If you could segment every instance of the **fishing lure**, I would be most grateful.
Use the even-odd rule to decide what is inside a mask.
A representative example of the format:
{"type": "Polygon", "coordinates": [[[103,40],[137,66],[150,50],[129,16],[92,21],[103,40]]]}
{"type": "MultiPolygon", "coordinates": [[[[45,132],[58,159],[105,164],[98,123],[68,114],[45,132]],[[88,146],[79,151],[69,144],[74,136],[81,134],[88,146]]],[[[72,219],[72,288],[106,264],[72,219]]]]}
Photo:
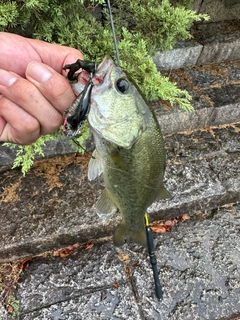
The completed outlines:
{"type": "Polygon", "coordinates": [[[66,65],[63,67],[63,71],[69,69],[67,77],[70,82],[77,82],[78,77],[81,73],[76,73],[79,69],[83,69],[91,73],[91,75],[86,85],[83,90],[78,96],[74,102],[69,108],[64,111],[64,118],[63,131],[65,135],[75,138],[81,135],[81,129],[88,114],[90,106],[91,93],[93,86],[92,78],[96,70],[96,63],[94,62],[86,61],[78,59],[75,63],[66,65]]]}
{"type": "Polygon", "coordinates": [[[84,60],[79,59],[74,63],[65,65],[63,68],[63,70],[65,70],[69,69],[69,71],[67,75],[68,80],[71,82],[77,82],[78,78],[78,77],[80,73],[76,73],[78,70],[83,69],[90,73],[95,73],[97,67],[95,62],[84,60]]]}

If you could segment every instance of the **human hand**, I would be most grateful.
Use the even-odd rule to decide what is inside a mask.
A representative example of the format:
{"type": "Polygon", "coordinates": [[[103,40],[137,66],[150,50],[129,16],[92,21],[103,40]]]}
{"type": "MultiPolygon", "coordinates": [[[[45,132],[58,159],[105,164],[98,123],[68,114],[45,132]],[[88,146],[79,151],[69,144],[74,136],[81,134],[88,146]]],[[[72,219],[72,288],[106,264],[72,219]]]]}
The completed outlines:
{"type": "Polygon", "coordinates": [[[39,40],[29,39],[13,34],[0,32],[0,138],[0,142],[10,142],[25,145],[32,143],[40,136],[54,132],[63,122],[63,112],[76,98],[69,83],[65,78],[67,72],[62,70],[63,65],[75,62],[78,59],[83,59],[81,53],[76,49],[48,43],[39,40]]]}

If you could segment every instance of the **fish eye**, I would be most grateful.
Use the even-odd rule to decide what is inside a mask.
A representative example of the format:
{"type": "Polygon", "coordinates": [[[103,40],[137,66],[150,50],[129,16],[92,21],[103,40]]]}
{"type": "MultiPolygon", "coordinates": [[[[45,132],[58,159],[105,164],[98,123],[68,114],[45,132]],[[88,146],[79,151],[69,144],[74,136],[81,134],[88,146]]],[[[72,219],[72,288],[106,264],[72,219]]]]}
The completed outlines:
{"type": "Polygon", "coordinates": [[[129,87],[129,83],[126,79],[122,78],[120,79],[118,79],[116,83],[116,86],[118,90],[119,91],[124,94],[125,93],[126,93],[129,87]]]}

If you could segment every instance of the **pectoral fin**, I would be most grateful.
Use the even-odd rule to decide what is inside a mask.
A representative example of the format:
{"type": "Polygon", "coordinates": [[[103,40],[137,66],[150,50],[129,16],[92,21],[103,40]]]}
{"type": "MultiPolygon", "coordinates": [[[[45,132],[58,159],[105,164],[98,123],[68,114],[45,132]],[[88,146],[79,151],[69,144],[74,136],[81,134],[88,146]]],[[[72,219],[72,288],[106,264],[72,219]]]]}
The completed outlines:
{"type": "Polygon", "coordinates": [[[88,177],[89,181],[91,181],[95,179],[96,177],[101,175],[103,171],[102,166],[101,159],[99,154],[97,150],[95,149],[93,152],[93,153],[88,165],[88,177]]]}
{"type": "Polygon", "coordinates": [[[117,208],[108,195],[107,191],[105,189],[99,198],[96,204],[96,211],[99,217],[100,217],[107,220],[108,219],[117,211],[117,208]]]}
{"type": "Polygon", "coordinates": [[[164,185],[162,185],[160,189],[160,191],[158,197],[157,196],[156,200],[162,200],[170,198],[172,198],[171,194],[168,192],[164,185]]]}

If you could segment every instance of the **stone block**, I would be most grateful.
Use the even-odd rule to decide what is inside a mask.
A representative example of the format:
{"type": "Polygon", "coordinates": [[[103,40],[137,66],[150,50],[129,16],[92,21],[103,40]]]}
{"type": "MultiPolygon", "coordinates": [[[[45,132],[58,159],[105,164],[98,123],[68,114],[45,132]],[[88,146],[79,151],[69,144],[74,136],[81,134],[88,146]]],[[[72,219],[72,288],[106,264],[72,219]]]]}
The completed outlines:
{"type": "Polygon", "coordinates": [[[205,0],[201,2],[201,6],[199,12],[200,13],[205,13],[209,15],[212,22],[213,21],[219,21],[226,20],[239,19],[240,13],[240,4],[238,0],[205,0]]]}
{"type": "Polygon", "coordinates": [[[200,43],[204,46],[197,62],[198,66],[199,65],[224,62],[225,61],[231,61],[235,60],[240,59],[240,29],[230,33],[215,33],[210,32],[205,35],[204,38],[200,39],[200,43]]]}
{"type": "Polygon", "coordinates": [[[174,46],[173,50],[170,50],[163,53],[157,51],[154,57],[153,56],[153,60],[159,70],[168,70],[177,69],[186,66],[194,65],[198,63],[197,62],[201,53],[203,46],[194,41],[190,41],[182,42],[184,41],[179,42],[174,46]]]}
{"type": "Polygon", "coordinates": [[[234,314],[239,314],[240,310],[240,303],[238,297],[240,280],[239,271],[239,261],[240,257],[238,229],[239,229],[239,206],[221,210],[210,219],[194,221],[189,220],[187,223],[184,223],[170,233],[160,234],[155,235],[156,253],[158,261],[159,275],[163,290],[163,297],[162,301],[158,301],[154,294],[154,283],[147,278],[145,274],[151,274],[151,269],[143,253],[138,253],[138,259],[140,267],[133,273],[138,294],[139,300],[139,306],[143,311],[144,319],[169,319],[190,320],[194,319],[198,320],[203,319],[235,319],[234,314]]]}

